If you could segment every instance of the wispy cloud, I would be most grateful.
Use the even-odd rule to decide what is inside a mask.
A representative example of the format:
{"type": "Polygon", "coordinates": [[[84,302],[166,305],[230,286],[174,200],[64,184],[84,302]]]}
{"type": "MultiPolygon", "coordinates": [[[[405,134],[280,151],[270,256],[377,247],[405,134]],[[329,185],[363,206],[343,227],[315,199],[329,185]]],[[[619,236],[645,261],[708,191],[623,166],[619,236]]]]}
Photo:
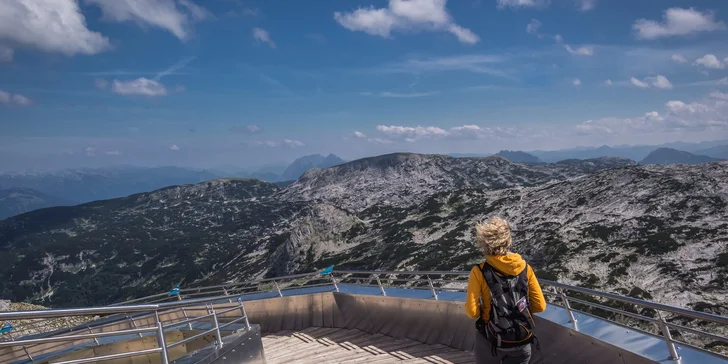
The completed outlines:
{"type": "Polygon", "coordinates": [[[436,91],[413,93],[402,93],[388,92],[361,92],[360,95],[365,96],[375,97],[390,98],[415,98],[431,96],[436,95],[440,93],[440,91],[436,91]]]}
{"type": "Polygon", "coordinates": [[[323,35],[319,33],[308,33],[303,36],[310,40],[314,41],[320,44],[326,44],[327,42],[327,38],[323,35]]]}
{"type": "Polygon", "coordinates": [[[386,73],[406,73],[415,74],[431,72],[442,72],[457,71],[484,74],[504,78],[513,79],[515,78],[503,70],[494,66],[506,63],[507,57],[500,55],[477,55],[469,55],[438,57],[419,59],[411,59],[401,62],[389,64],[377,68],[378,71],[386,73]]]}
{"type": "Polygon", "coordinates": [[[576,55],[586,56],[590,56],[594,55],[594,47],[590,46],[583,46],[575,49],[573,48],[569,45],[564,45],[565,49],[571,54],[576,55]]]}
{"type": "Polygon", "coordinates": [[[537,8],[549,6],[551,2],[550,0],[497,0],[497,8],[512,8],[516,9],[521,8],[537,8]]]}
{"type": "MultiPolygon", "coordinates": [[[[185,68],[185,67],[197,57],[185,57],[169,67],[159,72],[151,79],[144,77],[137,78],[132,80],[122,81],[115,79],[113,80],[111,89],[114,93],[122,95],[134,95],[157,96],[163,96],[169,93],[166,87],[160,82],[162,78],[185,68]]],[[[186,90],[183,85],[179,85],[172,90],[175,92],[182,92],[186,90]]],[[[101,85],[97,82],[97,87],[101,85]]]]}
{"type": "Polygon", "coordinates": [[[238,134],[243,134],[252,135],[259,134],[263,132],[263,128],[257,125],[249,124],[251,125],[246,125],[243,127],[233,127],[229,129],[230,132],[238,134]]]}
{"type": "Polygon", "coordinates": [[[304,147],[305,143],[301,142],[301,141],[289,139],[285,138],[285,139],[278,141],[279,140],[274,140],[260,141],[254,142],[254,145],[267,147],[274,148],[282,147],[289,148],[297,148],[304,147]]]}
{"type": "Polygon", "coordinates": [[[176,144],[172,144],[169,148],[170,150],[175,151],[179,151],[180,149],[176,144]]]}
{"type": "Polygon", "coordinates": [[[192,36],[192,23],[214,18],[212,14],[204,8],[189,0],[85,0],[90,4],[95,4],[101,8],[104,20],[116,22],[131,22],[144,27],[148,26],[163,29],[175,35],[179,40],[186,41],[192,36]]]}
{"type": "Polygon", "coordinates": [[[721,61],[719,58],[712,54],[707,54],[697,59],[694,63],[695,65],[710,69],[721,69],[725,68],[728,63],[728,57],[725,61],[721,61]]]}
{"type": "Polygon", "coordinates": [[[257,28],[253,28],[252,33],[253,38],[257,45],[258,44],[266,44],[272,48],[276,49],[276,45],[271,38],[269,33],[265,29],[259,28],[255,27],[257,28]]]}
{"type": "Polygon", "coordinates": [[[167,95],[169,93],[164,86],[159,82],[142,77],[134,80],[124,81],[114,80],[112,84],[112,91],[117,94],[122,95],[134,95],[157,96],[167,95]]]}
{"type": "Polygon", "coordinates": [[[0,90],[0,105],[20,106],[23,107],[32,105],[33,103],[29,98],[23,95],[19,94],[14,94],[10,93],[0,90]]]}
{"type": "Polygon", "coordinates": [[[191,57],[186,57],[182,59],[166,69],[156,74],[156,75],[152,80],[159,81],[164,77],[168,75],[173,74],[178,71],[183,69],[190,63],[198,57],[194,56],[191,57]]]}

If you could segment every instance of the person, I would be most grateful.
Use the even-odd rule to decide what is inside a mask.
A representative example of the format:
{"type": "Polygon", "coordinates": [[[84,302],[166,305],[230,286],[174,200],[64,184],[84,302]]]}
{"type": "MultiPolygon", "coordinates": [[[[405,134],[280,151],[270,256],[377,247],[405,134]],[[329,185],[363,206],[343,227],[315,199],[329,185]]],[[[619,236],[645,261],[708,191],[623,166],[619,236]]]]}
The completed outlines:
{"type": "Polygon", "coordinates": [[[486,258],[484,262],[473,267],[469,276],[465,307],[467,315],[472,318],[477,318],[474,348],[475,363],[527,364],[531,356],[533,320],[530,314],[545,311],[546,304],[541,288],[532,269],[520,255],[509,251],[513,242],[508,221],[498,217],[494,217],[484,222],[477,223],[475,227],[477,243],[484,253],[486,258]],[[515,327],[515,329],[499,331],[508,327],[515,327]],[[496,298],[491,300],[491,292],[496,298]],[[489,287],[488,282],[492,283],[493,287],[489,287]]]}

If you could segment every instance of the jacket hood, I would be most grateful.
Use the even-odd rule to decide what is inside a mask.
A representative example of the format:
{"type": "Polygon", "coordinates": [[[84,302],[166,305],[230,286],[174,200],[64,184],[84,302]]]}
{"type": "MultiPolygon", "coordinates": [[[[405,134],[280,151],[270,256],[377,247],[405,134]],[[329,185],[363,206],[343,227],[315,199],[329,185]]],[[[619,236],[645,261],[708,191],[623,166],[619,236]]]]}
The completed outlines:
{"type": "Polygon", "coordinates": [[[519,254],[515,253],[509,253],[506,255],[490,255],[486,256],[486,262],[497,270],[503,273],[510,275],[515,276],[521,273],[526,267],[526,263],[519,254]]]}

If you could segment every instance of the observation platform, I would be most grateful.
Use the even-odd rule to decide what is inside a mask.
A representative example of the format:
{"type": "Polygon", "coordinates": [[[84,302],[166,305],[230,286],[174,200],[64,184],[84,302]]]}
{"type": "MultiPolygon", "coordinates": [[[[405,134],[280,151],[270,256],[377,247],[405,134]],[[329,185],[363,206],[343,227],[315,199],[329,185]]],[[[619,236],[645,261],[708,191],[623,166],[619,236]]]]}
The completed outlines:
{"type": "MultiPolygon", "coordinates": [[[[472,350],[475,336],[474,321],[466,316],[463,309],[468,272],[362,271],[333,271],[326,274],[314,273],[196,288],[185,288],[103,307],[33,311],[0,312],[0,322],[23,323],[29,327],[14,325],[12,330],[2,334],[0,345],[0,363],[48,363],[67,364],[100,363],[138,364],[143,363],[429,363],[473,363],[472,350]],[[16,333],[32,332],[32,325],[47,319],[70,316],[99,317],[84,324],[23,336],[16,333]]],[[[531,363],[728,363],[728,318],[540,279],[548,304],[547,311],[535,315],[535,332],[542,349],[533,351],[531,363]]]]}

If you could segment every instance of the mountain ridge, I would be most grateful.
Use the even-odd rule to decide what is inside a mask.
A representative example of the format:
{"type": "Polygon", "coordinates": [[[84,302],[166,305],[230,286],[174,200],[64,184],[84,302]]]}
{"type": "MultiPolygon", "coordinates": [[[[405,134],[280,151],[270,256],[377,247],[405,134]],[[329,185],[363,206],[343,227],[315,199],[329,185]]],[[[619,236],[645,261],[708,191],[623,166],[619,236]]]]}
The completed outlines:
{"type": "Polygon", "coordinates": [[[696,164],[720,161],[720,159],[713,158],[706,155],[699,155],[671,148],[658,148],[650,153],[650,154],[638,163],[642,165],[655,164],[696,164]]]}

